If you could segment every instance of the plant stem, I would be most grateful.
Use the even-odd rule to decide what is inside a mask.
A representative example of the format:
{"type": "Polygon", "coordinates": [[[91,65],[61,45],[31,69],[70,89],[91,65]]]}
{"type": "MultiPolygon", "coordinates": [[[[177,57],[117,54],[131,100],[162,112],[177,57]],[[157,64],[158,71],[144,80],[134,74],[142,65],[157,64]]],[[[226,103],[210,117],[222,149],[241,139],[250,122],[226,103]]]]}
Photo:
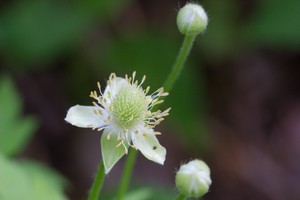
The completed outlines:
{"type": "Polygon", "coordinates": [[[173,86],[184,66],[186,60],[189,54],[196,36],[196,35],[194,36],[185,36],[182,46],[177,57],[174,65],[171,72],[168,76],[164,84],[164,90],[168,92],[172,89],[173,86]]]}
{"type": "MultiPolygon", "coordinates": [[[[164,86],[164,90],[169,92],[172,88],[180,73],[189,54],[196,36],[197,35],[193,36],[185,36],[182,46],[177,57],[174,65],[170,73],[165,82],[164,86]]],[[[124,196],[129,184],[132,171],[134,164],[136,158],[137,152],[135,149],[131,148],[125,164],[125,168],[123,172],[122,178],[118,194],[118,200],[123,200],[124,196]]],[[[184,196],[180,198],[184,199],[184,196]]]]}
{"type": "Polygon", "coordinates": [[[130,148],[126,161],[122,177],[121,182],[119,188],[118,195],[117,199],[119,200],[123,200],[124,198],[124,196],[129,184],[133,169],[136,158],[137,152],[138,151],[133,148],[130,148]]]}
{"type": "Polygon", "coordinates": [[[98,167],[96,175],[94,179],[94,181],[89,195],[88,200],[98,200],[101,191],[105,176],[104,165],[102,161],[101,161],[98,167]]]}
{"type": "Polygon", "coordinates": [[[185,198],[185,196],[181,193],[179,193],[175,199],[176,200],[184,200],[185,198]]]}

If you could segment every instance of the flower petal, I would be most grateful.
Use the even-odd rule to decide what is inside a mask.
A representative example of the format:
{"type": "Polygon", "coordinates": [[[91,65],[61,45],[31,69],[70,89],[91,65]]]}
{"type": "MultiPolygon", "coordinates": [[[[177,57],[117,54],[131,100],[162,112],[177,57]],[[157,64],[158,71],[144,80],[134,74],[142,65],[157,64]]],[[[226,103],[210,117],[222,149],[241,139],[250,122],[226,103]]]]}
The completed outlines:
{"type": "Polygon", "coordinates": [[[154,134],[153,135],[153,130],[146,132],[142,132],[142,134],[135,134],[132,140],[133,144],[139,149],[144,156],[150,160],[163,165],[165,160],[166,154],[166,149],[162,146],[160,145],[158,140],[154,134]]]}
{"type": "Polygon", "coordinates": [[[86,128],[98,128],[104,125],[103,117],[99,114],[95,114],[95,109],[97,109],[96,107],[92,106],[85,106],[75,105],[68,110],[65,120],[75,126],[86,128]]]}
{"type": "Polygon", "coordinates": [[[106,99],[106,102],[104,104],[105,107],[109,107],[110,106],[107,106],[111,104],[111,100],[114,99],[115,95],[117,94],[120,89],[121,88],[127,85],[128,85],[128,83],[124,78],[116,77],[114,78],[109,80],[106,87],[102,97],[106,99]]]}
{"type": "Polygon", "coordinates": [[[113,133],[110,134],[107,130],[108,129],[105,129],[101,137],[101,147],[102,157],[105,169],[105,173],[107,174],[117,162],[127,151],[128,145],[126,141],[125,140],[123,144],[120,144],[121,140],[118,140],[117,135],[113,133]]]}

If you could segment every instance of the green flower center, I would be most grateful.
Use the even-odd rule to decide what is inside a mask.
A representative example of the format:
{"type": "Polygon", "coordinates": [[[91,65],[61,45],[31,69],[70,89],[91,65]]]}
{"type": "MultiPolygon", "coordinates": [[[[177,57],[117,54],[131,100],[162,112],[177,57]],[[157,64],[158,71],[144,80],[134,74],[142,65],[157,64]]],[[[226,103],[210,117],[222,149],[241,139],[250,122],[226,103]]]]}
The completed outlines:
{"type": "Polygon", "coordinates": [[[111,106],[113,119],[118,126],[122,128],[129,129],[135,126],[143,121],[146,113],[148,109],[148,104],[144,92],[140,90],[137,86],[133,85],[129,85],[120,89],[120,90],[112,102],[111,106]]]}

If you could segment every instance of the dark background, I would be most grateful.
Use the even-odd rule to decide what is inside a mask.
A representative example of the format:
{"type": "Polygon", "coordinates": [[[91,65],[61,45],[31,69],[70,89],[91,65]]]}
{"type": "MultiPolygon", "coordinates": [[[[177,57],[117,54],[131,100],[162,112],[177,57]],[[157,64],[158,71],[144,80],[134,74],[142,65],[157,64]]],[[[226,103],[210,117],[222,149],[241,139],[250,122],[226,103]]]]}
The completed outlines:
{"type": "MultiPolygon", "coordinates": [[[[211,200],[254,200],[300,200],[300,92],[300,0],[247,0],[204,0],[200,2],[208,13],[209,21],[206,32],[198,36],[193,49],[180,78],[164,104],[165,108],[172,107],[170,116],[157,129],[163,133],[158,139],[167,149],[167,159],[164,166],[160,166],[139,155],[137,161],[133,177],[133,185],[140,187],[154,186],[165,189],[175,196],[176,192],[174,182],[175,173],[181,164],[195,158],[203,159],[210,166],[212,173],[212,187],[204,199],[211,200]]],[[[96,89],[97,80],[104,86],[110,73],[115,71],[119,77],[137,70],[138,78],[147,75],[145,86],[150,85],[153,91],[161,86],[172,66],[183,38],[176,28],[176,14],[178,9],[185,5],[186,1],[160,0],[62,1],[49,0],[35,1],[15,1],[0,1],[0,71],[2,76],[8,76],[12,79],[23,105],[23,115],[34,116],[37,127],[31,139],[23,150],[15,159],[28,158],[40,161],[62,173],[70,182],[67,192],[70,198],[75,200],[84,198],[91,184],[93,175],[101,158],[100,149],[99,132],[70,126],[64,120],[68,108],[76,104],[90,105],[92,101],[89,97],[89,92],[96,89]]],[[[106,179],[104,191],[114,191],[120,179],[124,158],[113,169],[106,179]]]]}

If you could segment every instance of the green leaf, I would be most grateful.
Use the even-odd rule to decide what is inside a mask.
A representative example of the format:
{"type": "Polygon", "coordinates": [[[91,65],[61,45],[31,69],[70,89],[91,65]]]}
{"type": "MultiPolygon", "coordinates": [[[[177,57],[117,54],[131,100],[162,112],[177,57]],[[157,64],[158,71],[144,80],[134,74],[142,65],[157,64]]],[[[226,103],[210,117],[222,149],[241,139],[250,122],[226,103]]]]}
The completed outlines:
{"type": "Polygon", "coordinates": [[[21,112],[22,105],[20,96],[15,89],[14,85],[10,77],[6,75],[4,75],[0,77],[0,128],[5,126],[11,121],[18,116],[21,112]]]}
{"type": "Polygon", "coordinates": [[[37,127],[37,123],[34,117],[27,117],[20,120],[15,120],[9,123],[11,125],[5,129],[0,128],[1,129],[0,138],[0,152],[7,156],[11,156],[15,155],[21,151],[29,141],[29,140],[33,134],[37,127]]]}
{"type": "Polygon", "coordinates": [[[30,116],[21,118],[20,117],[22,105],[21,104],[21,99],[13,85],[12,80],[7,76],[2,76],[0,79],[0,152],[7,156],[11,156],[15,155],[23,149],[31,137],[37,127],[37,123],[35,118],[30,116]]]}
{"type": "Polygon", "coordinates": [[[118,140],[118,139],[117,135],[113,133],[111,134],[105,130],[104,131],[101,137],[101,147],[102,157],[105,169],[105,173],[107,174],[117,162],[121,157],[123,157],[127,150],[128,146],[127,142],[125,141],[124,143],[125,147],[121,144],[120,145],[121,140],[118,140]],[[108,138],[109,135],[109,140],[108,138]]]}
{"type": "Polygon", "coordinates": [[[7,159],[0,155],[0,199],[3,200],[41,200],[65,200],[67,199],[63,193],[63,186],[65,183],[64,179],[59,175],[53,171],[39,164],[31,162],[19,162],[11,161],[7,159]]]}

